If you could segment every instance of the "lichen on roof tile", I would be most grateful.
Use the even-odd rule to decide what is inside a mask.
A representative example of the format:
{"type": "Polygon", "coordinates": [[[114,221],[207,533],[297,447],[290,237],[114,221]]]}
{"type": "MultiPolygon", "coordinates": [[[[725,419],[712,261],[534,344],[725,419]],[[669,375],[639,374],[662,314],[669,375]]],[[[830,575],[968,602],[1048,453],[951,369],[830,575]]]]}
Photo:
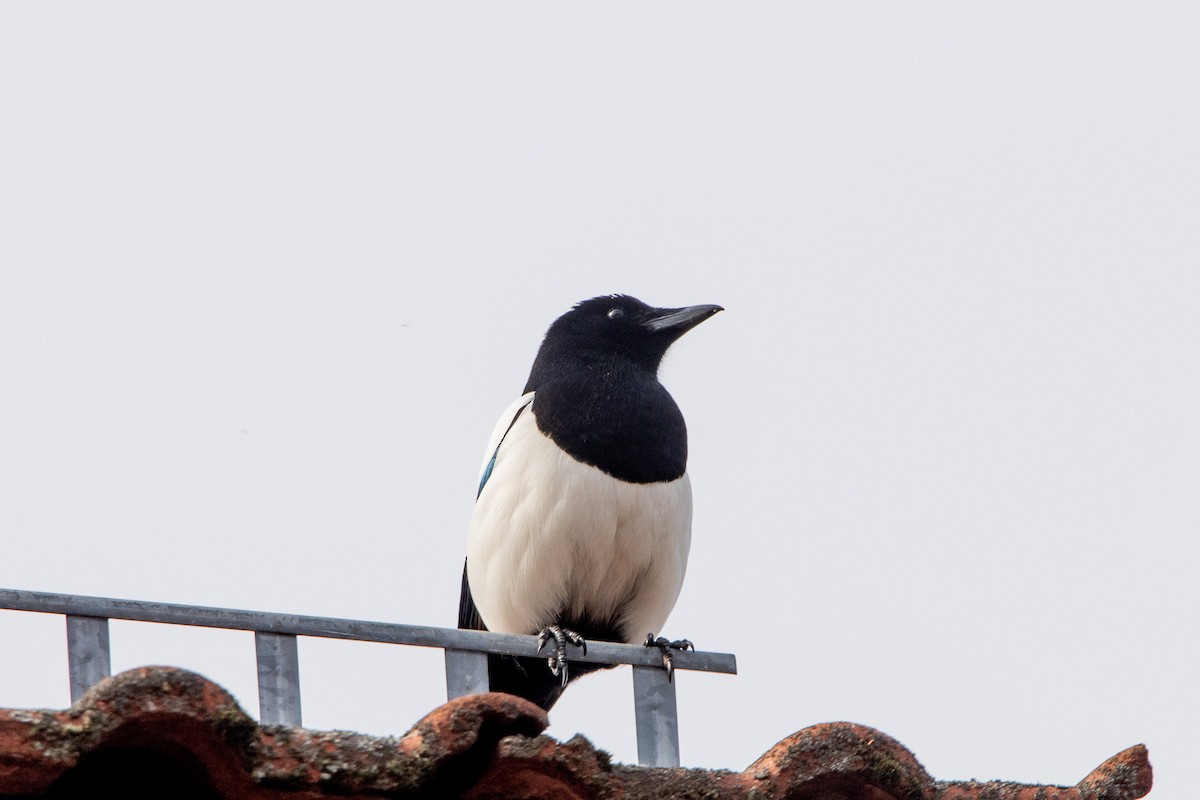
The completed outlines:
{"type": "Polygon", "coordinates": [[[1137,745],[1111,757],[1072,788],[1012,782],[934,781],[909,750],[888,735],[866,726],[842,722],[806,727],[773,746],[744,771],[648,768],[615,763],[581,734],[563,743],[542,734],[549,722],[544,711],[523,699],[498,693],[462,697],[439,706],[399,736],[369,736],[357,733],[259,725],[221,687],[194,673],[167,667],[146,667],[122,673],[97,684],[75,705],[63,711],[0,709],[0,796],[36,797],[102,788],[97,782],[137,778],[162,795],[227,800],[405,797],[442,797],[577,800],[675,798],[718,800],[1036,800],[1136,800],[1150,791],[1152,772],[1145,746],[1137,745]]]}

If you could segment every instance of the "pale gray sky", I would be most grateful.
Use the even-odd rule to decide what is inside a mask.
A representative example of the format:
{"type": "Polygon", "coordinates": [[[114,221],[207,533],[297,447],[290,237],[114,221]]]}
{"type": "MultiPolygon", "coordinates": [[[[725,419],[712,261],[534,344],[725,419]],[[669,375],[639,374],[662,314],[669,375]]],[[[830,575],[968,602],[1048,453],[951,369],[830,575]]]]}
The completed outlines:
{"type": "MultiPolygon", "coordinates": [[[[578,299],[622,291],[659,305],[720,302],[728,311],[684,337],[662,372],[689,422],[696,517],[690,574],[666,633],[738,655],[742,675],[680,677],[684,763],[741,769],[783,736],[812,723],[845,719],[876,726],[907,744],[935,777],[1073,783],[1120,748],[1146,741],[1157,771],[1157,797],[1186,796],[1196,740],[1197,535],[1200,529],[1200,64],[1194,3],[605,4],[34,3],[0,6],[0,586],[452,626],[478,463],[495,418],[520,389],[545,326],[578,299]]],[[[304,719],[309,726],[399,734],[443,698],[439,652],[303,640],[304,719]]],[[[114,668],[178,663],[220,682],[257,713],[251,635],[113,624],[114,668]]],[[[0,611],[0,706],[66,706],[65,646],[61,619],[0,611]]],[[[582,733],[623,761],[635,761],[630,680],[626,670],[579,681],[552,714],[554,736],[582,733]]]]}

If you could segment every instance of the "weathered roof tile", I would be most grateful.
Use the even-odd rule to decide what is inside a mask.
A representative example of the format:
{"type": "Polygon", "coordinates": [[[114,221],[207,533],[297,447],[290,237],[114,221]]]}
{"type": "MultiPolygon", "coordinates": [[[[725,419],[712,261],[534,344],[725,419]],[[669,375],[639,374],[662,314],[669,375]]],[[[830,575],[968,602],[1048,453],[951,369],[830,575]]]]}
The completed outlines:
{"type": "Polygon", "coordinates": [[[1150,792],[1152,773],[1146,749],[1138,744],[1107,760],[1074,787],[968,781],[934,781],[905,747],[879,730],[851,723],[827,723],[803,729],[776,744],[744,771],[645,768],[614,763],[581,735],[563,743],[541,734],[549,723],[543,710],[519,698],[497,693],[460,698],[437,707],[400,738],[257,725],[222,688],[200,676],[176,668],[148,667],[122,673],[98,684],[81,701],[66,711],[0,710],[0,796],[45,797],[95,796],[107,788],[127,796],[172,796],[192,800],[316,800],[320,798],[439,797],[576,800],[678,798],[721,800],[1133,800],[1150,792]]]}

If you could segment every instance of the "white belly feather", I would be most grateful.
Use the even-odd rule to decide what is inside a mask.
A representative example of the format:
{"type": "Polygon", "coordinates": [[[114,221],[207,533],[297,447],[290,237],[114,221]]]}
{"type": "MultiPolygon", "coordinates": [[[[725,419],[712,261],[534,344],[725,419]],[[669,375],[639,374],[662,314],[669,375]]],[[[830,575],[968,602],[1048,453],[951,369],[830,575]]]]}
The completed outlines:
{"type": "MultiPolygon", "coordinates": [[[[476,504],[470,526],[467,550],[468,577],[474,601],[486,626],[492,631],[531,634],[564,618],[578,617],[586,610],[592,619],[620,619],[625,642],[641,643],[648,632],[659,634],[678,596],[686,568],[690,539],[692,497],[688,475],[670,482],[631,485],[572,458],[539,431],[530,406],[520,416],[504,438],[490,476],[476,504]]],[[[518,401],[500,423],[484,459],[487,463],[519,405],[518,401]]]]}

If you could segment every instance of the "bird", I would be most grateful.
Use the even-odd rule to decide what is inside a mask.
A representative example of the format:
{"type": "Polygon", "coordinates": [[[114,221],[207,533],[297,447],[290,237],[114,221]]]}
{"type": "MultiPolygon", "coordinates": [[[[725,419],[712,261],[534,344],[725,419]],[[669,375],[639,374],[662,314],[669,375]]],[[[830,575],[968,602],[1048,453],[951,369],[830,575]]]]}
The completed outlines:
{"type": "Polygon", "coordinates": [[[523,697],[549,711],[571,680],[604,667],[586,663],[566,664],[567,643],[585,649],[588,640],[654,645],[661,650],[670,676],[672,649],[687,649],[691,641],[657,638],[680,593],[690,549],[692,513],[686,425],[678,405],[658,379],[658,369],[669,347],[688,331],[724,309],[712,304],[670,308],[653,307],[629,295],[611,294],[583,300],[553,321],[543,338],[522,393],[500,416],[486,448],[468,534],[459,610],[459,628],[539,636],[539,648],[552,647],[545,659],[489,655],[489,688],[523,697]]]}

